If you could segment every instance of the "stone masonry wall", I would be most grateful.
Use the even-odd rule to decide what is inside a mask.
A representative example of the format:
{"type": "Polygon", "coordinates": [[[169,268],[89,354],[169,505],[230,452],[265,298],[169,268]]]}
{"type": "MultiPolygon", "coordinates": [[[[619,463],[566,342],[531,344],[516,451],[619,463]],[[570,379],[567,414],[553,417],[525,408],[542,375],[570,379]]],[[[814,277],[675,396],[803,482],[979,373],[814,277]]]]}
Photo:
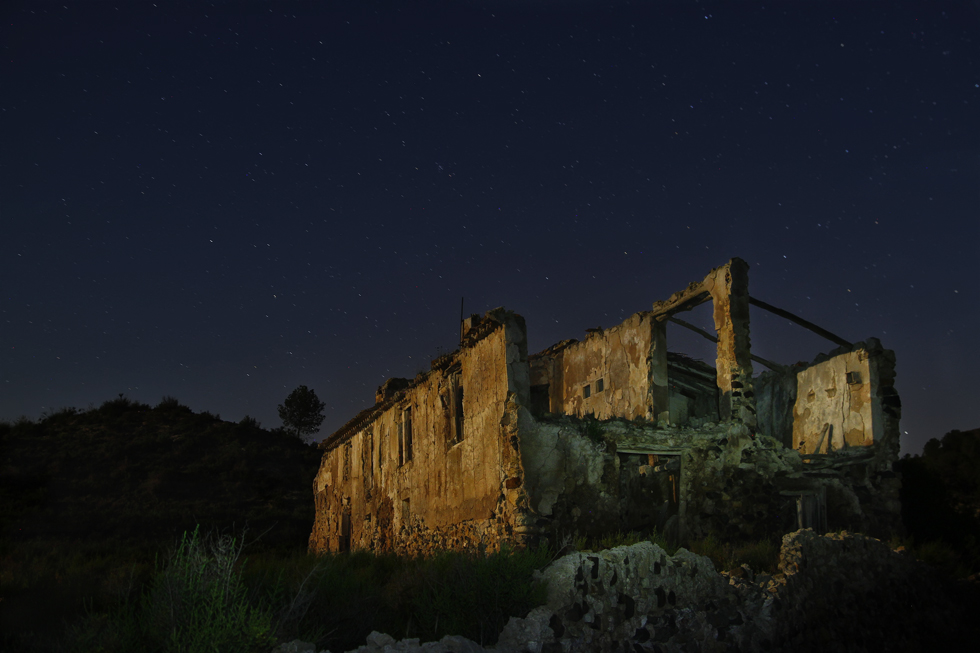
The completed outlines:
{"type": "Polygon", "coordinates": [[[508,479],[519,475],[507,415],[515,412],[517,399],[528,388],[524,323],[518,315],[495,310],[457,353],[444,359],[385,404],[378,405],[378,414],[338,441],[328,442],[314,486],[317,513],[309,544],[312,551],[335,551],[350,547],[414,554],[437,548],[499,547],[499,539],[513,535],[516,497],[508,501],[508,479]],[[454,391],[462,387],[462,434],[458,430],[453,411],[454,391]],[[407,440],[409,414],[411,423],[411,457],[407,440]]]}

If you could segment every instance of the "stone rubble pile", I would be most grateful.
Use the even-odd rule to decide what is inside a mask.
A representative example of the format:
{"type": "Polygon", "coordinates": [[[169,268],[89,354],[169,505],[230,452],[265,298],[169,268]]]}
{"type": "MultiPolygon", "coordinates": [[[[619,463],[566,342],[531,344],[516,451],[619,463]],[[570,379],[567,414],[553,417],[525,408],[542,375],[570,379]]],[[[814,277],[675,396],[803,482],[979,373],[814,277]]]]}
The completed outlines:
{"type": "MultiPolygon", "coordinates": [[[[847,532],[820,536],[808,529],[784,536],[778,575],[756,575],[747,567],[719,575],[709,559],[682,549],[672,556],[650,541],[597,552],[577,552],[558,559],[538,575],[548,586],[548,602],[521,619],[511,618],[494,647],[486,648],[462,637],[448,636],[439,641],[420,644],[418,639],[395,640],[387,635],[372,633],[356,653],[406,652],[449,653],[496,651],[500,653],[549,653],[633,651],[684,652],[780,651],[809,652],[904,650],[958,650],[974,624],[966,622],[968,607],[951,599],[950,589],[930,568],[872,538],[847,532]]],[[[316,653],[313,645],[297,641],[279,646],[273,653],[316,653]]]]}

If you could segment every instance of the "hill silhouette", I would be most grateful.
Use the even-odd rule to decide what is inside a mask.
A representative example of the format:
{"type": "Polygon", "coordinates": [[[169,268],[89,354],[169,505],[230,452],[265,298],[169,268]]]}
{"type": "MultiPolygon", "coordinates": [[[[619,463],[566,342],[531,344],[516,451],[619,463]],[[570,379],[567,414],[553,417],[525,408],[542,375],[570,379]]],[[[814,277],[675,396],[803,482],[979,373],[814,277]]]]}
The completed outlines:
{"type": "Polygon", "coordinates": [[[239,538],[247,555],[282,557],[304,556],[315,513],[311,487],[322,453],[294,437],[261,428],[253,418],[232,424],[206,412],[195,413],[171,397],[154,407],[119,397],[90,410],[65,409],[34,422],[23,418],[14,424],[0,423],[0,650],[64,650],[64,628],[89,614],[110,611],[139,595],[185,532],[222,533],[239,538]]]}
{"type": "Polygon", "coordinates": [[[120,397],[90,411],[66,409],[35,422],[23,420],[15,424],[0,424],[0,536],[7,546],[34,540],[65,540],[136,545],[168,541],[193,527],[242,530],[245,525],[253,536],[262,533],[260,547],[305,547],[315,513],[310,488],[320,460],[320,451],[292,437],[262,429],[251,417],[234,424],[207,413],[195,413],[170,397],[153,407],[120,397]]]}

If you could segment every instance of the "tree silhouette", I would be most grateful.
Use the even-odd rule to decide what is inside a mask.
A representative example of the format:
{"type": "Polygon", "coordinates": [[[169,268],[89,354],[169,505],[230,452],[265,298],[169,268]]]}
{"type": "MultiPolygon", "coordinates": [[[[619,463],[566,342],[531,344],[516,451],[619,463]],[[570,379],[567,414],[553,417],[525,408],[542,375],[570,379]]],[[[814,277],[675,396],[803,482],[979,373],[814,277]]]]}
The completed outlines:
{"type": "Polygon", "coordinates": [[[324,419],[323,411],[325,404],[319,400],[315,392],[304,385],[301,385],[291,392],[282,404],[278,405],[278,413],[283,422],[283,427],[285,431],[297,437],[317,433],[324,419]]]}

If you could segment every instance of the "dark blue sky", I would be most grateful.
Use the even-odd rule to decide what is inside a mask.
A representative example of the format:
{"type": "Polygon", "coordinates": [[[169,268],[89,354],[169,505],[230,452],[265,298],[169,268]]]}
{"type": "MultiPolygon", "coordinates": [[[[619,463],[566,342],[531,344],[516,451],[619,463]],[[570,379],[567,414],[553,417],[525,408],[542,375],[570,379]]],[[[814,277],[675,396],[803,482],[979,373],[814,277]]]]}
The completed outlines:
{"type": "MultiPolygon", "coordinates": [[[[972,331],[980,320],[976,267],[980,246],[980,7],[977,3],[769,2],[456,2],[452,3],[62,2],[6,2],[0,10],[0,420],[99,403],[120,393],[154,405],[164,394],[234,421],[247,414],[276,427],[276,406],[299,383],[314,388],[328,406],[323,437],[373,401],[374,389],[390,376],[412,376],[457,341],[460,297],[468,314],[503,305],[526,316],[532,351],[622,320],[737,255],[750,263],[751,293],[856,342],[872,335],[897,352],[905,451],[917,452],[928,438],[980,425],[975,376],[980,356],[972,331]]],[[[834,347],[791,323],[753,309],[753,350],[762,357],[790,364],[834,347]]],[[[712,346],[674,328],[671,347],[713,362],[712,346]]],[[[710,326],[704,307],[682,318],[710,326]]]]}

